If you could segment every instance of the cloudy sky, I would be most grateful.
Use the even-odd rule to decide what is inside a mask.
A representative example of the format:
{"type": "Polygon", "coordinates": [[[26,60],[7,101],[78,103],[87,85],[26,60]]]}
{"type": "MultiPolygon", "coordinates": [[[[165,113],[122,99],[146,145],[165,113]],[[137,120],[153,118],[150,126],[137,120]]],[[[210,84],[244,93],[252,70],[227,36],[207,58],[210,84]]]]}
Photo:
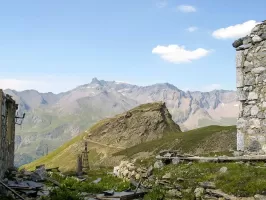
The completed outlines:
{"type": "Polygon", "coordinates": [[[256,23],[265,20],[265,14],[266,0],[251,1],[235,0],[138,0],[131,1],[127,0],[81,0],[77,1],[69,0],[55,0],[38,1],[34,0],[12,1],[0,1],[0,88],[9,88],[18,90],[31,89],[36,89],[42,92],[51,91],[57,93],[71,89],[81,84],[89,83],[94,76],[100,79],[122,81],[139,85],[148,85],[161,82],[169,82],[184,90],[198,90],[207,91],[215,89],[235,89],[235,51],[231,44],[234,40],[249,33],[256,23]]]}

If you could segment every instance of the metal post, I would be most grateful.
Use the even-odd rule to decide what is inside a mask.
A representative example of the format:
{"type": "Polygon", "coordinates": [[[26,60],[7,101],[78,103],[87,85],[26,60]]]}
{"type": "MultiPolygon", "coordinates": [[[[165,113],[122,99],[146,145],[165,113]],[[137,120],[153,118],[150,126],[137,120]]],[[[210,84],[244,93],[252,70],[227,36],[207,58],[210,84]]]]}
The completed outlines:
{"type": "Polygon", "coordinates": [[[88,153],[87,141],[85,141],[85,148],[83,152],[82,153],[82,161],[83,163],[82,168],[89,169],[88,153]]]}
{"type": "Polygon", "coordinates": [[[81,176],[82,174],[82,155],[78,155],[77,160],[77,176],[81,176]]]}

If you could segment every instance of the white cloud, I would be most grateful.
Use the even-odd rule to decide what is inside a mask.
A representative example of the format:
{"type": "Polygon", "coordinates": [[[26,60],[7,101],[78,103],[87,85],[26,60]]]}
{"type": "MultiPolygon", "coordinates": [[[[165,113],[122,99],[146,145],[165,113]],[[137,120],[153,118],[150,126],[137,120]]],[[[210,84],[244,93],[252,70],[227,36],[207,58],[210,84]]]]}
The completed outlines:
{"type": "Polygon", "coordinates": [[[221,29],[215,30],[211,35],[217,39],[236,39],[248,35],[255,26],[256,25],[260,23],[254,20],[250,20],[240,24],[238,24],[224,28],[219,28],[221,29]]]}
{"type": "Polygon", "coordinates": [[[156,5],[158,8],[162,8],[166,7],[168,3],[167,2],[166,0],[161,0],[157,2],[156,5]]]}
{"type": "Polygon", "coordinates": [[[115,81],[115,83],[120,84],[131,84],[131,83],[124,81],[115,81]]]}
{"type": "Polygon", "coordinates": [[[23,90],[28,89],[32,86],[36,86],[36,83],[38,86],[38,82],[32,81],[23,80],[13,79],[0,79],[0,88],[3,89],[14,89],[19,91],[23,90]]]}
{"type": "Polygon", "coordinates": [[[196,8],[190,5],[181,5],[177,7],[178,10],[185,13],[196,12],[196,8]]]}
{"type": "Polygon", "coordinates": [[[194,26],[187,28],[186,30],[190,32],[194,32],[194,31],[198,30],[198,28],[194,26]]]}
{"type": "Polygon", "coordinates": [[[45,75],[47,76],[33,77],[28,77],[10,78],[6,79],[1,77],[0,80],[0,88],[3,89],[13,89],[19,91],[27,90],[32,89],[36,90],[40,92],[51,92],[58,93],[67,91],[79,85],[85,84],[79,79],[81,78],[70,76],[72,77],[66,76],[62,77],[58,76],[49,76],[45,75]]]}
{"type": "Polygon", "coordinates": [[[202,87],[201,91],[205,92],[209,92],[210,91],[222,89],[221,85],[219,84],[212,84],[202,87]]]}
{"type": "Polygon", "coordinates": [[[192,61],[192,60],[196,60],[208,55],[210,52],[210,50],[202,49],[204,48],[199,48],[195,50],[187,50],[186,51],[185,46],[174,45],[162,46],[158,45],[157,47],[153,48],[152,52],[153,54],[157,54],[163,59],[169,62],[171,62],[177,64],[184,63],[188,63],[192,61]]]}
{"type": "Polygon", "coordinates": [[[209,84],[211,85],[207,85],[200,87],[194,87],[184,88],[181,90],[186,91],[194,91],[209,92],[214,90],[218,90],[222,89],[222,86],[219,84],[209,84]]]}

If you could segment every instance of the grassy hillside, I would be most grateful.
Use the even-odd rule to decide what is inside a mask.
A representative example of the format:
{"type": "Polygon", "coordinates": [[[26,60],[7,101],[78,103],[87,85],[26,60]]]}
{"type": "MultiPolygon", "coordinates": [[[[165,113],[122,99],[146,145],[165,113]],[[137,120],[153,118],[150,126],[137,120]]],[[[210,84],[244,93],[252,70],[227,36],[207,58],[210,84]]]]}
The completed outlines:
{"type": "Polygon", "coordinates": [[[222,152],[226,153],[231,149],[236,149],[236,126],[209,126],[177,134],[170,134],[160,139],[155,140],[143,143],[126,149],[115,153],[114,152],[113,156],[124,156],[131,157],[142,152],[151,152],[156,153],[162,150],[169,149],[176,150],[180,150],[180,152],[187,153],[204,154],[214,152],[222,152]]]}
{"type": "Polygon", "coordinates": [[[29,164],[22,166],[29,170],[33,169],[38,165],[45,164],[47,168],[54,167],[60,167],[60,170],[65,171],[75,170],[76,166],[77,157],[84,149],[84,142],[88,141],[89,157],[90,164],[99,164],[105,158],[109,158],[114,153],[131,146],[156,139],[162,138],[166,135],[180,133],[180,129],[178,125],[173,122],[171,116],[164,103],[160,102],[156,103],[151,103],[142,105],[122,114],[116,116],[112,118],[108,118],[97,123],[88,130],[63,145],[59,148],[45,156],[29,164]]]}
{"type": "MultiPolygon", "coordinates": [[[[87,144],[92,150],[89,154],[90,163],[99,162],[100,158],[105,163],[110,164],[114,160],[126,158],[135,158],[139,156],[143,158],[146,156],[154,155],[160,151],[166,149],[180,150],[180,152],[188,153],[192,153],[200,155],[213,153],[220,154],[228,154],[230,150],[236,149],[236,126],[210,126],[176,134],[166,134],[163,138],[139,144],[135,146],[122,150],[92,143],[87,144]],[[108,155],[108,158],[104,157],[108,155]]],[[[87,135],[85,131],[84,133],[62,146],[53,152],[31,163],[24,166],[25,168],[30,170],[34,169],[36,165],[44,164],[48,167],[57,167],[59,166],[62,171],[74,170],[76,166],[76,157],[80,150],[78,147],[83,146],[83,137],[87,135]]],[[[91,128],[93,132],[108,121],[108,118],[98,123],[91,128]]]]}

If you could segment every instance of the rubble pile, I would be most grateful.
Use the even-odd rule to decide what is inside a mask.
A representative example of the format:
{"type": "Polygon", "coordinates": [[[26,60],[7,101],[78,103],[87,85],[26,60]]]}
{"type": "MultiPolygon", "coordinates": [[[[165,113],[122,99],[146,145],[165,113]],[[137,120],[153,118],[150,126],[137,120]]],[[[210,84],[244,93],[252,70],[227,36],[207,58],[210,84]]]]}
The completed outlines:
{"type": "MultiPolygon", "coordinates": [[[[183,158],[193,158],[196,156],[185,154],[181,154],[177,151],[161,151],[157,157],[163,157],[166,159],[158,159],[153,165],[148,168],[139,168],[134,165],[134,162],[126,161],[122,161],[119,166],[114,167],[113,174],[118,177],[131,180],[130,181],[133,185],[145,191],[151,191],[153,187],[158,187],[165,191],[164,199],[186,199],[187,195],[195,197],[195,199],[210,199],[217,200],[221,199],[244,200],[259,200],[266,199],[266,196],[259,194],[257,194],[251,197],[238,197],[233,195],[227,194],[218,188],[214,182],[199,182],[195,183],[195,186],[186,186],[186,182],[191,181],[182,177],[175,178],[175,175],[170,172],[160,175],[153,174],[153,169],[159,169],[159,171],[163,170],[165,166],[170,164],[177,165],[182,163],[188,166],[193,165],[193,162],[182,159],[183,158]]],[[[219,173],[227,173],[228,169],[224,166],[220,168],[219,173]]],[[[244,164],[246,162],[238,162],[244,164]]]]}
{"type": "Polygon", "coordinates": [[[129,180],[132,178],[138,180],[143,177],[147,177],[147,175],[148,169],[144,168],[137,168],[134,164],[133,162],[125,161],[121,161],[120,165],[115,167],[114,166],[113,174],[118,177],[121,178],[129,180]]]}
{"type": "MultiPolygon", "coordinates": [[[[48,196],[50,192],[52,189],[52,187],[47,187],[44,183],[45,181],[49,181],[48,173],[44,166],[39,166],[35,171],[31,172],[24,170],[20,170],[19,172],[16,168],[8,169],[3,180],[1,181],[0,182],[0,195],[14,198],[15,199],[39,199],[43,196],[48,196]]],[[[56,181],[52,181],[54,185],[60,185],[56,181]]]]}

